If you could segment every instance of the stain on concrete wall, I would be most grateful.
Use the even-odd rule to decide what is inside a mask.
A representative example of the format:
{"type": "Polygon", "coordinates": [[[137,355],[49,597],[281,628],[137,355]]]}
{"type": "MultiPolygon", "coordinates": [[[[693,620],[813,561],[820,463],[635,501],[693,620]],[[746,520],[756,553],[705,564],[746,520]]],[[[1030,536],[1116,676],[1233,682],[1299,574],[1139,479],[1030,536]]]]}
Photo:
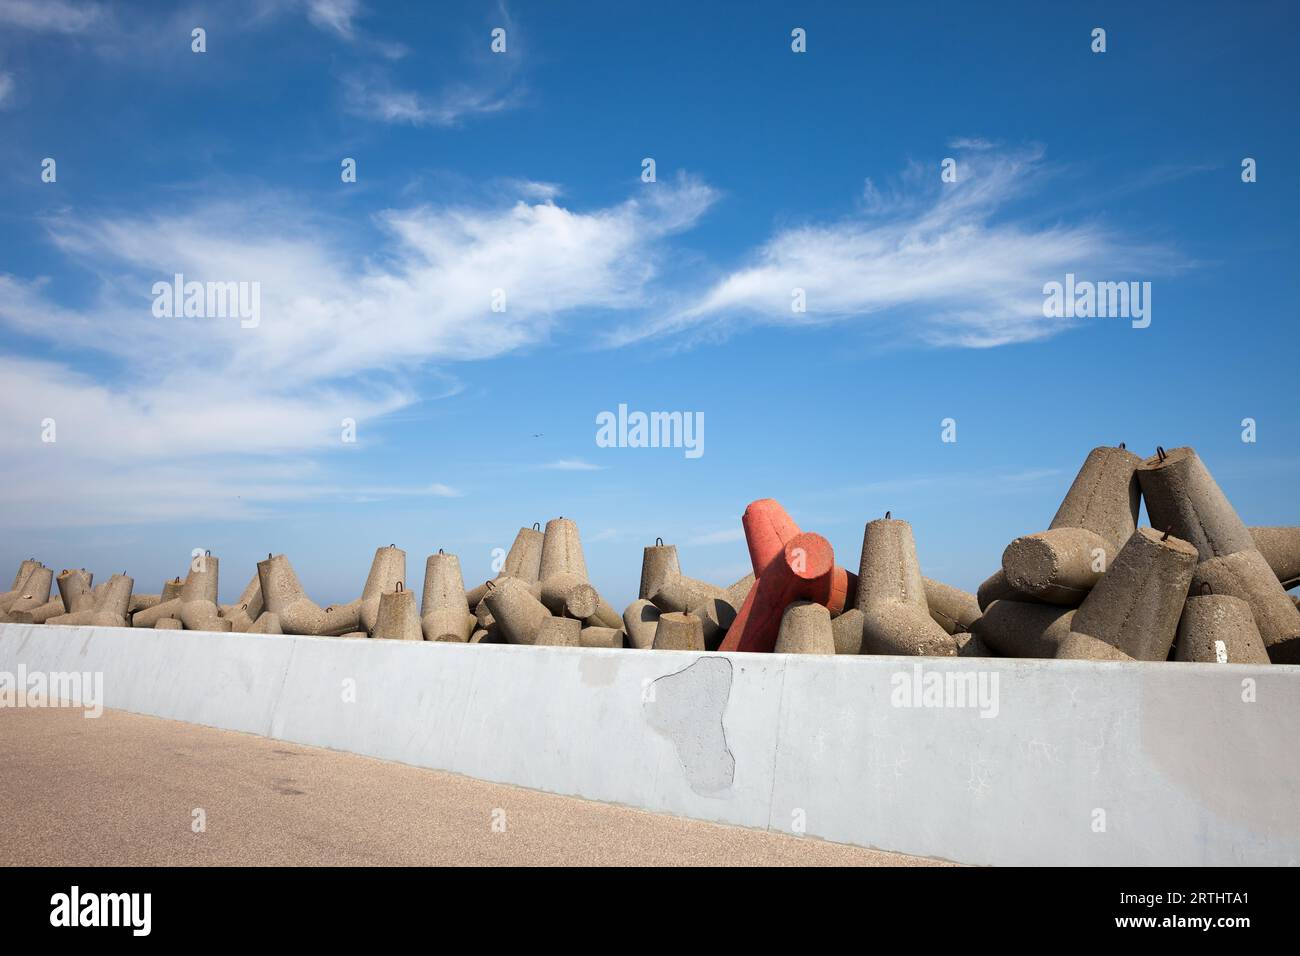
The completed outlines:
{"type": "Polygon", "coordinates": [[[735,761],[727,743],[723,719],[733,682],[732,663],[724,657],[704,657],[678,672],[656,679],[646,691],[643,707],[647,722],[652,729],[673,742],[685,777],[692,790],[701,795],[713,794],[731,788],[734,779],[735,761]]]}

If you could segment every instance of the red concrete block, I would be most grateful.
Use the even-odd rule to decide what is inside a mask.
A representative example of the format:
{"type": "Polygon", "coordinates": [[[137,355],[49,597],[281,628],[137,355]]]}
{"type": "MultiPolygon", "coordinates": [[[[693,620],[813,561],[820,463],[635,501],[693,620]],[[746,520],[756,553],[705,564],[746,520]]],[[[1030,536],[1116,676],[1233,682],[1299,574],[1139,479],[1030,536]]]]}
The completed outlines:
{"type": "Polygon", "coordinates": [[[812,600],[821,603],[839,593],[842,608],[845,584],[836,585],[833,549],[828,541],[820,535],[808,532],[798,534],[788,541],[780,552],[761,572],[719,649],[725,651],[773,652],[783,615],[788,605],[797,600],[812,600]]]}
{"type": "MultiPolygon", "coordinates": [[[[775,499],[762,499],[752,502],[741,517],[755,575],[760,577],[765,568],[778,558],[787,544],[802,532],[782,506],[775,499]]],[[[836,615],[852,604],[857,587],[857,575],[836,565],[823,593],[809,598],[827,607],[832,615],[836,615]]]]}
{"type": "Polygon", "coordinates": [[[800,533],[800,529],[780,504],[773,499],[760,499],[749,504],[741,518],[755,576],[761,575],[766,567],[780,555],[786,544],[800,533]]]}

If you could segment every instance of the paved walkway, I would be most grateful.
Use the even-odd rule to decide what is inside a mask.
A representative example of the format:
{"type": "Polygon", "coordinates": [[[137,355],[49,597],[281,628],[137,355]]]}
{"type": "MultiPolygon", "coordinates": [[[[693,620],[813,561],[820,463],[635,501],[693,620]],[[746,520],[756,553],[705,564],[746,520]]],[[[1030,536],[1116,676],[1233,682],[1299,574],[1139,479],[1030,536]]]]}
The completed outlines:
{"type": "Polygon", "coordinates": [[[3,708],[0,719],[0,865],[836,865],[925,866],[931,861],[804,838],[691,820],[480,781],[471,778],[258,737],[114,711],[92,720],[71,709],[3,708]],[[200,810],[205,830],[193,831],[200,810]]]}

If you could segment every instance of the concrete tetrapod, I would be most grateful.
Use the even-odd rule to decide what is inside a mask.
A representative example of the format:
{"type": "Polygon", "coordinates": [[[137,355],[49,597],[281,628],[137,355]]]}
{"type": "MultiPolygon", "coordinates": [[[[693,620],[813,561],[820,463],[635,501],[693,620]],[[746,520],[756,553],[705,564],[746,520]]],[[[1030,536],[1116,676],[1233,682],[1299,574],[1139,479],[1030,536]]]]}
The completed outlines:
{"type": "Polygon", "coordinates": [[[183,586],[179,600],[181,604],[179,617],[186,629],[204,631],[230,631],[234,628],[231,622],[221,618],[217,604],[219,577],[219,558],[206,553],[194,559],[183,586]]]}
{"type": "Polygon", "coordinates": [[[580,619],[586,616],[581,612],[589,605],[589,595],[581,586],[590,582],[586,570],[586,558],[582,557],[582,537],[578,535],[577,524],[561,516],[548,521],[542,536],[542,558],[537,571],[542,584],[537,596],[551,613],[580,619]]]}
{"type": "Polygon", "coordinates": [[[64,569],[56,580],[60,596],[68,614],[93,609],[94,601],[92,589],[93,575],[84,569],[64,569]]]}
{"type": "Polygon", "coordinates": [[[1086,634],[1071,631],[1058,647],[1056,657],[1060,659],[1129,661],[1131,657],[1112,645],[1086,634]]]}
{"type": "Polygon", "coordinates": [[[395,589],[397,584],[406,581],[406,552],[393,544],[377,549],[360,598],[360,630],[370,633],[377,624],[380,598],[385,591],[395,589]]]}
{"type": "Polygon", "coordinates": [[[802,600],[791,603],[784,612],[774,649],[775,653],[817,654],[836,654],[836,648],[829,610],[824,606],[813,601],[802,600]]]}
{"type": "Polygon", "coordinates": [[[625,610],[623,616],[624,625],[627,636],[627,646],[636,649],[649,649],[653,647],[656,628],[661,615],[659,608],[647,599],[638,599],[630,604],[625,610]]]}
{"type": "Polygon", "coordinates": [[[1076,611],[1058,606],[1004,599],[993,602],[971,628],[973,634],[999,655],[1018,658],[1055,658],[1063,642],[1068,638],[1076,611]]]}
{"type": "Polygon", "coordinates": [[[977,603],[981,611],[985,611],[996,601],[1002,600],[1021,601],[1029,601],[1034,599],[1018,591],[1009,584],[1003,570],[999,569],[980,584],[977,590],[977,603]]]}
{"type": "Polygon", "coordinates": [[[620,615],[604,600],[590,583],[582,582],[569,591],[565,603],[570,615],[582,621],[585,626],[591,626],[621,629],[623,623],[620,615]]]}
{"type": "Polygon", "coordinates": [[[138,612],[157,606],[161,601],[161,594],[151,594],[133,593],[129,610],[129,614],[133,615],[138,612]]]}
{"type": "Polygon", "coordinates": [[[1017,592],[1047,603],[1077,608],[1103,575],[1108,556],[1117,553],[1118,547],[1112,547],[1106,538],[1088,529],[1064,527],[1018,537],[1003,551],[1002,564],[1006,583],[1017,592]]]}
{"type": "Polygon", "coordinates": [[[21,560],[10,589],[2,595],[0,595],[0,599],[8,596],[19,589],[31,571],[35,568],[41,566],[41,562],[33,558],[21,560]]]}
{"type": "Polygon", "coordinates": [[[1161,448],[1137,470],[1152,527],[1167,531],[1195,547],[1201,560],[1256,549],[1254,539],[1194,450],[1186,446],[1166,452],[1161,448]]]}
{"type": "Polygon", "coordinates": [[[1191,585],[1192,593],[1199,593],[1205,584],[1210,586],[1214,594],[1238,597],[1250,605],[1252,616],[1273,663],[1300,663],[1300,614],[1290,596],[1285,592],[1260,552],[1251,550],[1203,560],[1196,566],[1191,585]]]}
{"type": "Polygon", "coordinates": [[[209,554],[202,554],[193,560],[177,597],[161,601],[152,607],[133,613],[130,624],[135,627],[155,627],[158,621],[164,619],[179,619],[187,629],[211,631],[232,631],[231,623],[221,618],[217,606],[219,560],[209,554]]]}
{"type": "MultiPolygon", "coordinates": [[[[540,584],[540,566],[544,537],[539,525],[535,523],[531,528],[520,528],[496,578],[512,577],[530,584],[540,584]]],[[[467,604],[472,608],[476,608],[486,594],[487,582],[483,582],[467,593],[467,604]]]]}
{"type": "Polygon", "coordinates": [[[402,582],[397,582],[395,589],[381,593],[374,630],[371,632],[374,639],[420,641],[424,638],[414,592],[406,590],[402,582]]]}
{"type": "Polygon", "coordinates": [[[1174,659],[1181,661],[1220,663],[1268,664],[1270,660],[1255,622],[1248,602],[1228,595],[1215,594],[1208,590],[1187,598],[1178,627],[1174,659]]]}
{"type": "Polygon", "coordinates": [[[57,594],[49,601],[32,609],[11,609],[7,615],[0,615],[0,621],[11,623],[21,623],[44,624],[54,617],[64,615],[66,611],[61,598],[57,594]]]}
{"type": "Polygon", "coordinates": [[[1123,446],[1094,448],[1089,452],[1047,531],[1015,539],[1003,554],[1003,568],[1008,584],[1021,593],[1049,603],[1077,607],[1104,572],[1106,567],[1135,530],[1140,500],[1139,483],[1135,473],[1142,460],[1123,446]]]}
{"type": "Polygon", "coordinates": [[[548,616],[539,626],[536,633],[536,638],[533,642],[534,646],[581,646],[581,622],[573,618],[557,617],[548,616]]]}
{"type": "Polygon", "coordinates": [[[726,589],[729,603],[737,610],[742,607],[750,590],[756,582],[756,574],[750,572],[726,589]]]}
{"type": "Polygon", "coordinates": [[[341,636],[358,631],[371,632],[377,620],[379,601],[382,594],[396,589],[397,584],[406,580],[406,553],[394,545],[377,548],[360,597],[344,604],[333,604],[326,607],[326,625],[321,633],[330,636],[341,636]]]}
{"type": "Polygon", "coordinates": [[[1197,552],[1190,543],[1150,528],[1139,528],[1119,552],[1105,575],[1081,605],[1072,621],[1072,631],[1099,639],[1137,660],[1165,661],[1175,638],[1178,624],[1196,565],[1197,552]]]}
{"type": "MultiPolygon", "coordinates": [[[[826,539],[815,533],[804,532],[797,535],[786,544],[779,555],[759,575],[744,604],[719,647],[720,651],[748,651],[770,653],[774,648],[786,607],[794,601],[805,599],[823,603],[829,591],[834,564],[833,550],[826,539]]],[[[669,615],[660,618],[660,632],[669,615]]]]}
{"type": "Polygon", "coordinates": [[[579,532],[576,523],[561,516],[547,522],[543,537],[542,551],[539,564],[539,580],[544,584],[548,578],[560,573],[574,573],[583,581],[589,580],[579,532]]]}
{"type": "MultiPolygon", "coordinates": [[[[765,568],[779,558],[784,546],[801,532],[798,526],[779,503],[773,499],[761,499],[750,503],[741,518],[755,578],[761,577],[765,568]]],[[[852,603],[857,586],[857,577],[836,564],[822,586],[822,593],[809,597],[828,607],[832,616],[836,616],[852,603]]],[[[743,597],[740,604],[732,604],[738,608],[743,606],[743,597]]]]}
{"type": "Polygon", "coordinates": [[[885,518],[871,521],[865,526],[856,597],[857,609],[864,613],[861,653],[933,656],[956,656],[956,642],[930,615],[911,527],[909,522],[893,519],[888,512],[885,518]]]}
{"type": "Polygon", "coordinates": [[[648,598],[663,612],[690,612],[710,599],[720,599],[729,602],[729,596],[727,591],[708,582],[678,573],[665,578],[658,587],[648,598]]]}
{"type": "Polygon", "coordinates": [[[248,629],[247,633],[276,634],[283,634],[278,615],[272,612],[268,612],[264,611],[248,629]]]}
{"type": "Polygon", "coordinates": [[[12,587],[9,591],[0,594],[0,612],[7,611],[10,604],[22,597],[26,583],[34,571],[44,566],[35,559],[26,559],[21,562],[12,587]]]}
{"type": "Polygon", "coordinates": [[[420,614],[420,620],[425,639],[431,641],[467,643],[477,623],[467,604],[458,557],[440,550],[427,558],[420,614]]]}
{"type": "Polygon", "coordinates": [[[42,566],[34,569],[30,572],[19,591],[17,597],[8,602],[7,613],[32,612],[49,602],[54,579],[52,569],[42,566]]]}
{"type": "Polygon", "coordinates": [[[1289,590],[1300,585],[1300,527],[1265,527],[1250,527],[1252,539],[1285,590],[1289,590]]]}
{"type": "Polygon", "coordinates": [[[862,649],[864,613],[856,608],[852,608],[835,617],[832,621],[832,636],[836,654],[860,654],[862,649]]]}
{"type": "Polygon", "coordinates": [[[976,596],[965,591],[930,578],[922,576],[922,582],[929,614],[947,633],[954,634],[960,631],[968,631],[973,624],[981,615],[982,611],[976,596]]]}
{"type": "Polygon", "coordinates": [[[511,577],[493,581],[484,600],[507,644],[533,644],[542,623],[551,616],[546,607],[531,594],[527,584],[511,577]]]}
{"type": "Polygon", "coordinates": [[[624,644],[624,631],[620,628],[613,628],[601,626],[586,626],[581,628],[580,635],[580,646],[585,647],[608,648],[622,648],[624,644]]]}
{"type": "Polygon", "coordinates": [[[686,612],[669,612],[661,615],[656,630],[653,646],[654,650],[682,650],[705,651],[702,626],[699,617],[686,612]]]}
{"type": "Polygon", "coordinates": [[[742,516],[742,524],[754,574],[761,575],[764,569],[780,555],[785,545],[802,531],[777,500],[769,499],[755,500],[747,506],[742,516]]]}
{"type": "Polygon", "coordinates": [[[544,533],[539,571],[540,581],[540,600],[552,614],[580,617],[576,610],[568,605],[570,594],[581,585],[588,583],[589,578],[577,525],[572,520],[561,517],[548,521],[544,533]]]}
{"type": "Polygon", "coordinates": [[[690,611],[701,620],[706,650],[713,651],[718,649],[726,633],[733,624],[738,613],[736,608],[731,605],[726,598],[710,598],[690,611]]]}
{"type": "Polygon", "coordinates": [[[638,599],[648,599],[659,590],[666,580],[681,573],[676,545],[665,545],[662,538],[657,538],[655,545],[644,548],[638,599]]]}
{"type": "Polygon", "coordinates": [[[1201,460],[1191,448],[1177,448],[1167,453],[1158,447],[1156,455],[1144,462],[1138,473],[1151,522],[1190,542],[1197,550],[1201,562],[1209,566],[1197,570],[1197,582],[1210,582],[1214,592],[1246,599],[1273,663],[1300,663],[1300,612],[1259,550],[1249,529],[1245,526],[1201,460]]]}
{"type": "Polygon", "coordinates": [[[1048,529],[1077,528],[1092,531],[1106,540],[1110,548],[1108,555],[1117,554],[1136,529],[1139,511],[1140,493],[1136,470],[1142,463],[1141,457],[1129,451],[1122,444],[1117,447],[1102,446],[1092,449],[1087,456],[1048,529]]]}
{"type": "Polygon", "coordinates": [[[257,564],[265,611],[276,615],[283,633],[314,636],[322,634],[328,625],[328,617],[325,610],[307,596],[289,561],[284,554],[269,556],[257,564]]]}
{"type": "Polygon", "coordinates": [[[955,631],[952,636],[957,647],[957,657],[977,657],[984,658],[997,656],[983,641],[979,636],[967,631],[955,631]]]}
{"type": "Polygon", "coordinates": [[[234,604],[230,605],[220,605],[219,610],[222,617],[230,621],[234,632],[246,632],[262,613],[264,606],[261,593],[260,576],[255,571],[250,581],[234,604]]]}
{"type": "Polygon", "coordinates": [[[115,574],[105,583],[93,609],[76,612],[49,618],[47,624],[88,626],[125,627],[133,586],[133,579],[124,574],[115,574]]]}

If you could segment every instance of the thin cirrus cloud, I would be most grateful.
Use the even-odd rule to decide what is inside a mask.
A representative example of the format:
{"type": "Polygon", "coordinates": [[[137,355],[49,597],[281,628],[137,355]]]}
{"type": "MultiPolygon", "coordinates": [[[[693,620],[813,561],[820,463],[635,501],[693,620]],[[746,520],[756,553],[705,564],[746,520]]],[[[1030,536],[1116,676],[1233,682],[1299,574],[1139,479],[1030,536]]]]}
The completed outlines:
{"type": "Polygon", "coordinates": [[[439,127],[453,126],[470,117],[499,112],[510,108],[518,102],[518,92],[489,85],[479,87],[463,84],[455,84],[431,94],[425,94],[395,86],[382,71],[353,72],[343,80],[343,106],[348,113],[361,118],[390,124],[439,127]]]}
{"type": "MultiPolygon", "coordinates": [[[[438,483],[408,492],[387,488],[348,489],[267,468],[271,462],[292,462],[309,471],[340,448],[340,421],[374,422],[424,398],[412,383],[432,365],[498,356],[542,341],[568,313],[593,309],[646,309],[667,239],[691,227],[715,201],[713,189],[685,176],[659,190],[585,212],[530,198],[554,192],[520,184],[518,200],[491,205],[390,210],[376,215],[377,248],[361,257],[347,244],[356,225],[324,219],[307,208],[252,195],[165,214],[81,217],[65,213],[46,222],[49,239],[66,260],[99,280],[86,303],[74,306],[58,301],[53,280],[0,275],[0,327],[14,346],[0,357],[0,454],[34,506],[61,504],[61,521],[92,523],[175,518],[179,508],[193,515],[255,515],[258,504],[351,494],[367,500],[409,493],[451,497],[458,491],[438,483]],[[152,315],[152,289],[180,272],[187,281],[259,283],[260,323],[243,329],[237,318],[159,318],[152,315]],[[168,494],[168,510],[104,506],[100,496],[66,496],[87,471],[97,474],[98,488],[144,501],[168,494]],[[46,444],[32,440],[46,418],[56,423],[57,441],[46,444]],[[202,475],[193,494],[177,488],[186,469],[202,475]],[[492,312],[494,289],[508,296],[508,310],[492,312]]],[[[7,509],[10,523],[22,520],[18,509],[7,509]]]]}
{"type": "MultiPolygon", "coordinates": [[[[97,281],[81,304],[68,305],[49,278],[0,275],[0,326],[16,346],[0,357],[8,387],[0,393],[0,451],[35,507],[65,501],[50,474],[50,458],[61,476],[94,469],[104,489],[145,499],[170,493],[170,508],[217,514],[234,498],[247,515],[271,501],[349,495],[367,500],[409,494],[452,495],[449,486],[347,489],[312,475],[340,447],[340,421],[374,422],[422,399],[416,376],[457,361],[488,359],[544,342],[555,327],[593,309],[633,318],[615,344],[652,336],[681,336],[723,324],[868,321],[896,329],[895,314],[906,311],[909,331],[925,344],[981,347],[1042,337],[1062,328],[1041,317],[1041,285],[1049,278],[1091,267],[1177,267],[1171,251],[1135,243],[1091,223],[1036,226],[1005,215],[1042,163],[1040,153],[983,151],[961,163],[961,181],[938,193],[915,187],[875,199],[851,218],[778,231],[749,256],[751,263],[694,292],[663,277],[672,238],[693,228],[718,199],[715,189],[686,175],[609,206],[580,210],[560,205],[554,184],[513,183],[513,196],[493,204],[391,209],[373,216],[374,242],[356,252],[356,223],[331,220],[303,204],[252,194],[166,213],[53,217],[45,224],[54,249],[97,281]],[[259,283],[261,315],[257,329],[242,329],[237,319],[156,319],[150,310],[152,285],[177,273],[189,280],[259,283]],[[57,446],[34,445],[30,431],[47,417],[57,422],[57,446]],[[807,289],[809,314],[791,319],[788,294],[795,285],[807,289]],[[176,490],[185,469],[202,472],[203,495],[176,490]],[[509,301],[503,313],[490,308],[498,289],[509,301]],[[286,473],[270,463],[304,469],[286,473]]],[[[80,497],[62,514],[88,522],[129,519],[132,508],[94,508],[94,495],[80,497]]],[[[560,458],[537,467],[562,471],[599,470],[581,458],[560,458]]]]}
{"type": "Polygon", "coordinates": [[[106,20],[108,16],[106,9],[98,4],[69,2],[65,0],[0,0],[0,26],[38,33],[48,33],[72,35],[84,33],[106,20]]]}
{"type": "Polygon", "coordinates": [[[982,141],[967,140],[970,152],[958,160],[958,182],[940,184],[937,165],[909,167],[901,189],[886,195],[868,179],[860,212],[835,222],[806,224],[780,230],[747,257],[748,263],[729,272],[653,322],[630,323],[612,332],[607,341],[616,347],[646,339],[689,335],[760,324],[802,326],[852,322],[923,345],[982,348],[1047,338],[1070,327],[1068,320],[1043,318],[1043,285],[1070,272],[1114,281],[1136,276],[1144,279],[1180,268],[1185,264],[1173,250],[1161,244],[1136,241],[1095,222],[1041,224],[1013,217],[1014,205],[1050,173],[1040,149],[1001,151],[982,141]],[[803,290],[807,311],[794,311],[795,290],[803,290]]]}
{"type": "Polygon", "coordinates": [[[605,470],[605,466],[596,465],[581,459],[559,459],[537,466],[541,469],[546,470],[571,471],[596,471],[605,470]]]}

